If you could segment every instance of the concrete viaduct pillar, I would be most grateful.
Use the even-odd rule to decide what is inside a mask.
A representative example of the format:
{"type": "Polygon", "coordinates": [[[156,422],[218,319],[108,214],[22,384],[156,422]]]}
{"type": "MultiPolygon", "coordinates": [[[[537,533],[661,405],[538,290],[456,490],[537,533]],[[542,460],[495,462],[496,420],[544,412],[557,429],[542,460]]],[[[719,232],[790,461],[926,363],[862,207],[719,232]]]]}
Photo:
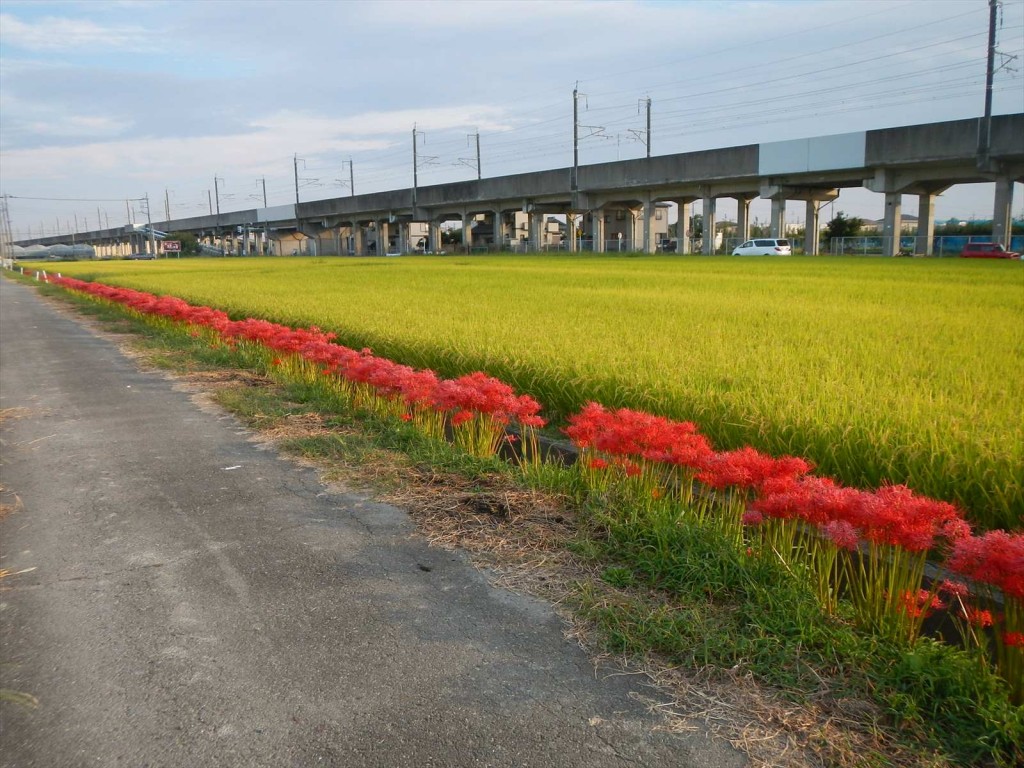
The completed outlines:
{"type": "Polygon", "coordinates": [[[353,245],[353,251],[354,255],[359,256],[365,255],[365,232],[361,221],[352,221],[353,245]]]}
{"type": "Polygon", "coordinates": [[[428,249],[435,253],[439,253],[442,249],[441,244],[441,235],[440,220],[434,219],[428,224],[428,249]]]}
{"type": "Polygon", "coordinates": [[[606,248],[606,240],[604,214],[604,207],[600,206],[592,210],[591,232],[593,241],[593,251],[597,253],[604,253],[606,248]]]}
{"type": "Polygon", "coordinates": [[[467,211],[463,209],[462,216],[462,243],[465,253],[471,253],[472,241],[472,215],[467,211]]]}
{"type": "Polygon", "coordinates": [[[676,201],[678,207],[677,234],[677,253],[682,254],[691,254],[691,249],[690,234],[691,204],[698,198],[686,196],[688,197],[677,198],[676,201]]]}
{"type": "Polygon", "coordinates": [[[771,238],[784,238],[786,234],[785,214],[787,201],[785,197],[780,195],[771,199],[771,207],[770,234],[771,238]]]}
{"type": "Polygon", "coordinates": [[[541,245],[541,231],[544,218],[543,214],[530,211],[528,215],[529,221],[529,249],[533,252],[539,252],[542,250],[541,245]]]}
{"type": "Polygon", "coordinates": [[[642,198],[643,212],[643,243],[642,247],[644,253],[653,253],[655,249],[652,236],[652,224],[655,205],[649,193],[642,198]]]}
{"type": "Polygon", "coordinates": [[[716,198],[708,193],[703,196],[702,205],[702,225],[703,229],[702,234],[702,253],[705,255],[713,255],[715,252],[716,230],[716,198]]]}
{"type": "Polygon", "coordinates": [[[493,234],[493,242],[495,247],[495,251],[499,252],[503,250],[504,242],[504,224],[503,211],[500,209],[494,209],[493,234]]]}
{"type": "Polygon", "coordinates": [[[943,190],[935,190],[922,193],[918,195],[918,223],[915,241],[914,253],[932,256],[934,251],[935,205],[935,198],[943,190]]]}
{"type": "Polygon", "coordinates": [[[804,253],[808,255],[816,255],[819,250],[819,240],[820,236],[819,227],[819,214],[820,202],[815,200],[806,200],[805,224],[804,253]]]}
{"type": "Polygon", "coordinates": [[[1014,179],[1010,177],[1001,177],[996,179],[995,184],[992,242],[1002,243],[1005,247],[1009,248],[1012,232],[1012,208],[1014,179]]]}
{"type": "Polygon", "coordinates": [[[902,227],[902,192],[886,192],[885,197],[885,209],[883,223],[883,254],[890,257],[896,256],[900,249],[899,244],[902,227]]]}
{"type": "Polygon", "coordinates": [[[743,194],[734,196],[737,202],[737,236],[741,243],[749,239],[750,227],[750,203],[757,195],[752,194],[743,194]]]}

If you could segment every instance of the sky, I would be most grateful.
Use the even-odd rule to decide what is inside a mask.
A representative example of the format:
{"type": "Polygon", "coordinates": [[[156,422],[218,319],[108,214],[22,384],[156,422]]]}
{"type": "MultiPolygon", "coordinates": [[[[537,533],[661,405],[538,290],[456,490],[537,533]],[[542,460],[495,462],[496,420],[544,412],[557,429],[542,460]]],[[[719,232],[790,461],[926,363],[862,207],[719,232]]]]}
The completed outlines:
{"type": "MultiPolygon", "coordinates": [[[[656,155],[975,117],[983,114],[988,23],[988,0],[476,0],[472,2],[139,0],[67,2],[4,0],[0,5],[0,190],[7,198],[14,239],[125,224],[129,217],[144,224],[147,194],[153,221],[204,215],[218,202],[222,212],[263,206],[292,203],[313,201],[357,193],[412,187],[413,129],[417,132],[419,186],[476,178],[476,135],[484,177],[572,166],[573,88],[580,92],[580,165],[645,156],[645,100],[651,99],[651,153],[656,155]]],[[[995,114],[1024,112],[1024,0],[1001,0],[993,101],[995,114]]],[[[991,184],[954,186],[936,200],[936,218],[991,219],[993,203],[991,184]]],[[[832,209],[869,220],[883,217],[884,198],[862,189],[844,189],[832,209]]],[[[1013,213],[1024,218],[1024,188],[1015,184],[1013,213]]],[[[769,202],[756,200],[751,208],[754,219],[768,221],[769,202]]],[[[726,199],[718,203],[718,219],[735,219],[735,207],[726,199]]],[[[802,224],[803,204],[791,204],[789,218],[802,224]]],[[[916,215],[917,197],[905,196],[903,212],[916,215]]]]}

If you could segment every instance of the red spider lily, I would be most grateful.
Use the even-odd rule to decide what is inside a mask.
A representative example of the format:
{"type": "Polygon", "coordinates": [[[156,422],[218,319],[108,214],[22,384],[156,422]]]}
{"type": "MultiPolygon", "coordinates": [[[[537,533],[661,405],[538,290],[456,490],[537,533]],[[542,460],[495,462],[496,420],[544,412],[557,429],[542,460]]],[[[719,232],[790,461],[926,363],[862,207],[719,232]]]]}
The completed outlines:
{"type": "Polygon", "coordinates": [[[742,515],[742,524],[749,526],[754,526],[761,525],[765,519],[763,514],[757,511],[749,510],[742,515]]]}
{"type": "Polygon", "coordinates": [[[954,542],[950,556],[946,564],[949,569],[976,582],[997,587],[1009,598],[1024,600],[1024,534],[998,530],[988,532],[980,536],[962,538],[954,542]]]}
{"type": "Polygon", "coordinates": [[[732,486],[757,490],[763,487],[769,480],[801,477],[811,470],[811,465],[802,459],[794,457],[775,458],[762,453],[751,447],[745,447],[737,450],[713,454],[705,463],[705,467],[697,476],[697,480],[713,488],[722,489],[732,486]]]}
{"type": "Polygon", "coordinates": [[[969,588],[965,583],[946,579],[940,583],[939,591],[952,597],[965,598],[969,596],[969,588]]]}
{"type": "Polygon", "coordinates": [[[453,427],[471,421],[474,417],[473,412],[468,410],[459,410],[452,417],[452,421],[453,427]]]}
{"type": "Polygon", "coordinates": [[[701,468],[712,452],[706,438],[698,434],[695,425],[690,422],[678,422],[642,412],[625,409],[610,411],[598,404],[592,402],[585,405],[581,412],[570,417],[569,426],[562,430],[579,447],[585,449],[591,448],[609,455],[638,457],[650,461],[697,469],[701,468]]]}
{"type": "Polygon", "coordinates": [[[782,475],[767,478],[761,488],[758,498],[750,506],[768,517],[784,519],[796,518],[811,524],[821,525],[837,520],[850,520],[853,516],[852,510],[862,503],[863,491],[837,485],[832,479],[807,475],[803,476],[782,475]]]}
{"type": "Polygon", "coordinates": [[[911,618],[918,618],[930,616],[936,610],[945,609],[945,605],[937,596],[925,590],[920,590],[916,593],[907,590],[901,594],[898,602],[899,608],[911,618]]]}
{"type": "Polygon", "coordinates": [[[509,385],[481,372],[475,372],[453,380],[441,380],[433,392],[432,403],[435,408],[442,411],[459,411],[489,415],[495,424],[506,424],[514,419],[524,426],[534,427],[542,426],[546,423],[538,414],[541,406],[532,398],[525,395],[517,396],[509,385]]]}
{"type": "Polygon", "coordinates": [[[851,551],[855,551],[860,543],[860,538],[855,528],[849,523],[843,520],[833,520],[820,526],[819,530],[824,537],[830,541],[837,547],[851,551]]]}
{"type": "Polygon", "coordinates": [[[956,541],[963,537],[970,529],[954,505],[914,494],[908,487],[900,485],[885,486],[872,494],[862,494],[859,504],[847,509],[847,521],[859,529],[864,538],[872,543],[898,546],[910,552],[923,552],[934,547],[937,539],[956,541]]]}
{"type": "Polygon", "coordinates": [[[1024,647],[1024,632],[1004,632],[1002,635],[1002,639],[1005,646],[1010,647],[1024,647]]]}
{"type": "Polygon", "coordinates": [[[962,618],[974,627],[984,628],[993,626],[994,622],[993,614],[988,609],[980,609],[970,606],[964,606],[962,612],[962,618]]]}

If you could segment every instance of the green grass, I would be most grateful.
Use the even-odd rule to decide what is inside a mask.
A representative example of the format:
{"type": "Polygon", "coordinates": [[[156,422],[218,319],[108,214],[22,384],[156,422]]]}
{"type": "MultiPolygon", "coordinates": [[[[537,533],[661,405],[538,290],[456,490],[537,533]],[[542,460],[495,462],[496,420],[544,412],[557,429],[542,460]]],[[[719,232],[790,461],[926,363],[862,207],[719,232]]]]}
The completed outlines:
{"type": "Polygon", "coordinates": [[[291,324],[314,324],[336,331],[341,342],[448,375],[482,369],[535,396],[556,421],[592,398],[610,406],[630,406],[696,422],[720,449],[750,444],[768,452],[800,454],[814,460],[820,472],[864,488],[900,481],[928,495],[960,502],[983,527],[1020,528],[1024,514],[1024,421],[1021,417],[1020,384],[1024,379],[1024,272],[1020,263],[960,261],[811,258],[773,259],[577,256],[376,259],[245,259],[61,264],[64,273],[176,296],[225,309],[235,316],[257,316],[291,324]]]}

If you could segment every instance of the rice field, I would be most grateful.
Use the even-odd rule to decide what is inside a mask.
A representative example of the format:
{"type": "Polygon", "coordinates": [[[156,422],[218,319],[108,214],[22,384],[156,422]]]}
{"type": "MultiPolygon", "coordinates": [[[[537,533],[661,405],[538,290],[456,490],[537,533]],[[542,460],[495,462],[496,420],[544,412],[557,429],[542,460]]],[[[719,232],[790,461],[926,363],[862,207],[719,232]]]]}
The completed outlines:
{"type": "Polygon", "coordinates": [[[750,445],[772,453],[802,455],[817,464],[817,472],[863,488],[903,482],[919,492],[960,503],[982,527],[1021,528],[1024,514],[1024,264],[944,260],[800,258],[769,259],[584,255],[346,259],[247,259],[61,263],[63,274],[179,297],[226,310],[234,317],[257,316],[292,325],[315,325],[337,332],[340,342],[447,375],[482,369],[541,401],[549,418],[562,419],[589,400],[695,421],[718,449],[750,445]]]}

